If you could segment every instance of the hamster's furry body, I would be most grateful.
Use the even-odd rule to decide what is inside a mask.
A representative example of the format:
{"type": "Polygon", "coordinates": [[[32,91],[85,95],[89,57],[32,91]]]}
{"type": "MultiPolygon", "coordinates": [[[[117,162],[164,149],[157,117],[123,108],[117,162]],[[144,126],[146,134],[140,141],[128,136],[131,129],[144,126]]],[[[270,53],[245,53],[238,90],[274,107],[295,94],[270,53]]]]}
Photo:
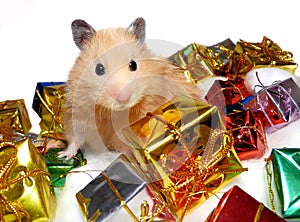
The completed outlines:
{"type": "Polygon", "coordinates": [[[103,146],[110,150],[116,150],[128,154],[128,147],[125,143],[120,132],[122,128],[145,116],[147,112],[153,111],[175,96],[184,94],[202,101],[203,95],[202,90],[194,84],[187,81],[182,69],[166,59],[158,56],[148,49],[144,42],[145,36],[145,22],[143,18],[138,18],[127,28],[109,28],[96,31],[83,20],[75,20],[72,25],[74,41],[81,51],[70,71],[67,83],[67,89],[64,120],[65,134],[69,147],[59,155],[69,158],[76,154],[78,148],[85,144],[97,151],[105,150],[103,146]]]}

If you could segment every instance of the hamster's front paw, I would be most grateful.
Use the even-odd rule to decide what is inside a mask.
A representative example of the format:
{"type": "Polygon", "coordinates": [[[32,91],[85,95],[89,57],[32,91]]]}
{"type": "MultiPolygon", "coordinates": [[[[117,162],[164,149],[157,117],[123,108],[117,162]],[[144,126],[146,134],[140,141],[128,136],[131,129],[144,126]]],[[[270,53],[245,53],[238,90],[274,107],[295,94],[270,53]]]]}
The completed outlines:
{"type": "Polygon", "coordinates": [[[65,156],[66,160],[72,159],[70,158],[74,157],[77,154],[78,150],[78,146],[76,142],[74,141],[72,142],[68,145],[67,149],[64,150],[58,153],[58,157],[60,158],[64,158],[65,156]]]}

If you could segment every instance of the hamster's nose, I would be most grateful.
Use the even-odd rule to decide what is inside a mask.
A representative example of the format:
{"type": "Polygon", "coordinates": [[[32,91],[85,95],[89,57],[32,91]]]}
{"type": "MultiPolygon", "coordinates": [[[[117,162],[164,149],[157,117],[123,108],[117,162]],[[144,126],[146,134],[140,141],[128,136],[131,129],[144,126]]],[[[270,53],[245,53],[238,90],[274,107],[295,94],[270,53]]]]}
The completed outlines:
{"type": "Polygon", "coordinates": [[[131,93],[127,90],[123,90],[121,89],[116,95],[115,99],[118,103],[123,104],[125,104],[129,102],[131,97],[132,93],[131,93]]]}

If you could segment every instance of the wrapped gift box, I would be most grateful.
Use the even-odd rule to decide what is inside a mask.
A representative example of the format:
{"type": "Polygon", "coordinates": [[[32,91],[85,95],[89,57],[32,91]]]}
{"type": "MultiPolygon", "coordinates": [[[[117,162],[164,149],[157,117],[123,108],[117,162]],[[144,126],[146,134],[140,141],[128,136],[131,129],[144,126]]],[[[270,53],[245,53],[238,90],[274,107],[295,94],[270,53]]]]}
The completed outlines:
{"type": "Polygon", "coordinates": [[[270,86],[260,86],[263,88],[257,92],[253,100],[247,103],[244,107],[244,109],[251,109],[257,117],[257,118],[261,119],[267,133],[271,133],[298,119],[300,115],[299,109],[300,105],[300,89],[297,85],[292,78],[288,78],[288,79],[281,81],[275,83],[270,86]]]}
{"type": "Polygon", "coordinates": [[[65,82],[38,82],[36,88],[33,100],[32,107],[41,119],[40,123],[41,135],[58,139],[64,139],[64,133],[63,135],[64,128],[62,122],[62,118],[64,110],[65,96],[65,92],[66,86],[65,82]]]}
{"type": "Polygon", "coordinates": [[[233,133],[234,141],[234,148],[238,155],[241,160],[253,159],[255,158],[257,159],[262,157],[267,149],[267,143],[265,134],[263,126],[260,120],[256,118],[251,110],[245,110],[243,111],[237,111],[226,115],[225,120],[226,128],[233,133]]]}
{"type": "Polygon", "coordinates": [[[209,56],[209,52],[213,52],[205,46],[196,43],[192,43],[181,50],[177,52],[173,55],[168,58],[175,64],[184,69],[184,74],[186,77],[188,81],[195,83],[206,78],[213,76],[213,72],[212,68],[207,62],[204,57],[204,55],[205,55],[209,56]]]}
{"type": "Polygon", "coordinates": [[[293,54],[287,51],[283,51],[279,45],[268,38],[264,35],[262,42],[253,43],[242,40],[238,41],[235,48],[229,64],[229,71],[230,75],[234,78],[239,76],[243,78],[251,69],[263,68],[272,67],[281,68],[289,71],[294,73],[298,66],[296,62],[293,59],[293,54]]]}
{"type": "Polygon", "coordinates": [[[136,161],[137,167],[141,170],[153,191],[161,201],[165,202],[173,215],[179,220],[183,218],[185,214],[190,212],[205,200],[211,195],[238,175],[244,170],[236,153],[233,147],[233,139],[231,134],[227,132],[217,107],[213,106],[201,101],[194,100],[188,97],[182,96],[168,102],[155,111],[123,130],[124,135],[131,146],[131,150],[136,161]]]}
{"type": "Polygon", "coordinates": [[[220,200],[217,206],[211,213],[205,221],[206,222],[231,222],[235,221],[252,222],[284,222],[285,220],[283,219],[250,195],[242,189],[239,186],[235,185],[224,194],[220,200]]]}
{"type": "Polygon", "coordinates": [[[241,101],[250,96],[250,94],[246,88],[246,87],[242,78],[235,78],[237,79],[232,79],[224,81],[225,80],[215,80],[205,97],[208,103],[218,107],[219,109],[222,113],[226,111],[226,108],[231,106],[241,101]]]}
{"type": "Polygon", "coordinates": [[[230,40],[232,39],[228,38],[223,41],[208,47],[208,48],[213,51],[209,54],[209,62],[211,67],[213,67],[215,75],[217,73],[224,73],[227,68],[227,66],[225,65],[229,64],[231,57],[234,52],[235,44],[230,40]]]}
{"type": "Polygon", "coordinates": [[[272,208],[285,219],[300,220],[300,179],[300,148],[274,148],[272,151],[270,156],[267,161],[266,168],[267,175],[268,189],[270,197],[270,203],[272,208]]]}
{"type": "Polygon", "coordinates": [[[53,220],[55,213],[56,201],[54,193],[52,189],[44,158],[38,153],[36,148],[32,143],[30,139],[24,139],[16,140],[13,142],[0,142],[0,169],[1,173],[0,182],[0,217],[1,221],[30,221],[34,222],[49,221],[53,220]]]}
{"type": "Polygon", "coordinates": [[[95,178],[80,191],[76,195],[77,200],[83,215],[88,221],[102,221],[109,218],[112,214],[118,212],[116,211],[122,207],[125,208],[128,213],[134,218],[136,217],[128,207],[127,203],[133,199],[146,185],[145,181],[140,178],[135,169],[131,164],[127,157],[121,154],[117,159],[110,164],[100,175],[95,178]]]}
{"type": "Polygon", "coordinates": [[[3,130],[10,131],[10,133],[20,133],[25,134],[29,132],[32,126],[29,117],[25,102],[22,98],[17,100],[8,100],[1,102],[0,103],[0,128],[3,130]]]}
{"type": "Polygon", "coordinates": [[[67,174],[73,169],[78,167],[83,166],[87,163],[81,151],[79,149],[76,155],[71,158],[67,160],[64,158],[60,158],[58,157],[58,153],[65,149],[63,148],[52,148],[47,151],[44,156],[49,174],[50,174],[50,179],[54,187],[59,188],[64,187],[67,174]]]}

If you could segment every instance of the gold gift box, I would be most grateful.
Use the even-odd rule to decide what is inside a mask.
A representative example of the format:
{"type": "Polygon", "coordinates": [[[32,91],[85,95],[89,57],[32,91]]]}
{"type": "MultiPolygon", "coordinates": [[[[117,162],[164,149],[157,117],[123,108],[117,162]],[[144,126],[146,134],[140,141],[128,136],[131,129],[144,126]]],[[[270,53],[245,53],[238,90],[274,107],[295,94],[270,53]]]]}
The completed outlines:
{"type": "Polygon", "coordinates": [[[28,133],[32,126],[29,117],[27,109],[25,103],[23,99],[19,99],[17,100],[8,100],[1,102],[0,103],[0,128],[4,128],[8,130],[14,131],[25,134],[28,133]]]}
{"type": "Polygon", "coordinates": [[[219,111],[216,107],[200,101],[194,100],[188,97],[178,97],[162,106],[157,110],[123,130],[123,133],[130,145],[132,153],[135,158],[137,166],[141,171],[146,181],[148,181],[154,192],[162,201],[166,203],[172,214],[180,220],[184,217],[185,214],[190,212],[209,197],[215,193],[239,174],[245,170],[242,166],[240,161],[233,147],[233,139],[231,134],[226,130],[219,111]]]}
{"type": "Polygon", "coordinates": [[[196,43],[192,43],[181,50],[172,55],[169,59],[184,70],[184,74],[188,81],[193,82],[191,83],[196,83],[209,77],[213,76],[213,70],[209,63],[206,61],[204,56],[209,57],[209,55],[213,52],[205,46],[196,43]]]}
{"type": "Polygon", "coordinates": [[[54,218],[56,204],[55,197],[50,182],[46,167],[45,161],[32,143],[30,139],[23,139],[15,142],[4,142],[0,143],[0,207],[0,220],[5,222],[18,221],[33,221],[31,222],[52,221],[54,218]]]}
{"type": "Polygon", "coordinates": [[[64,139],[64,127],[62,121],[62,117],[64,112],[65,94],[66,84],[52,84],[54,85],[44,87],[40,93],[37,89],[36,91],[35,98],[38,98],[39,103],[38,115],[42,118],[39,124],[41,130],[40,135],[50,137],[57,139],[64,139]]]}
{"type": "Polygon", "coordinates": [[[262,42],[253,43],[242,40],[238,41],[234,50],[229,66],[230,74],[234,75],[235,77],[239,76],[243,77],[252,69],[257,68],[261,68],[274,67],[283,69],[295,74],[298,65],[293,59],[293,54],[288,51],[283,51],[279,45],[268,38],[264,35],[262,42]]]}

